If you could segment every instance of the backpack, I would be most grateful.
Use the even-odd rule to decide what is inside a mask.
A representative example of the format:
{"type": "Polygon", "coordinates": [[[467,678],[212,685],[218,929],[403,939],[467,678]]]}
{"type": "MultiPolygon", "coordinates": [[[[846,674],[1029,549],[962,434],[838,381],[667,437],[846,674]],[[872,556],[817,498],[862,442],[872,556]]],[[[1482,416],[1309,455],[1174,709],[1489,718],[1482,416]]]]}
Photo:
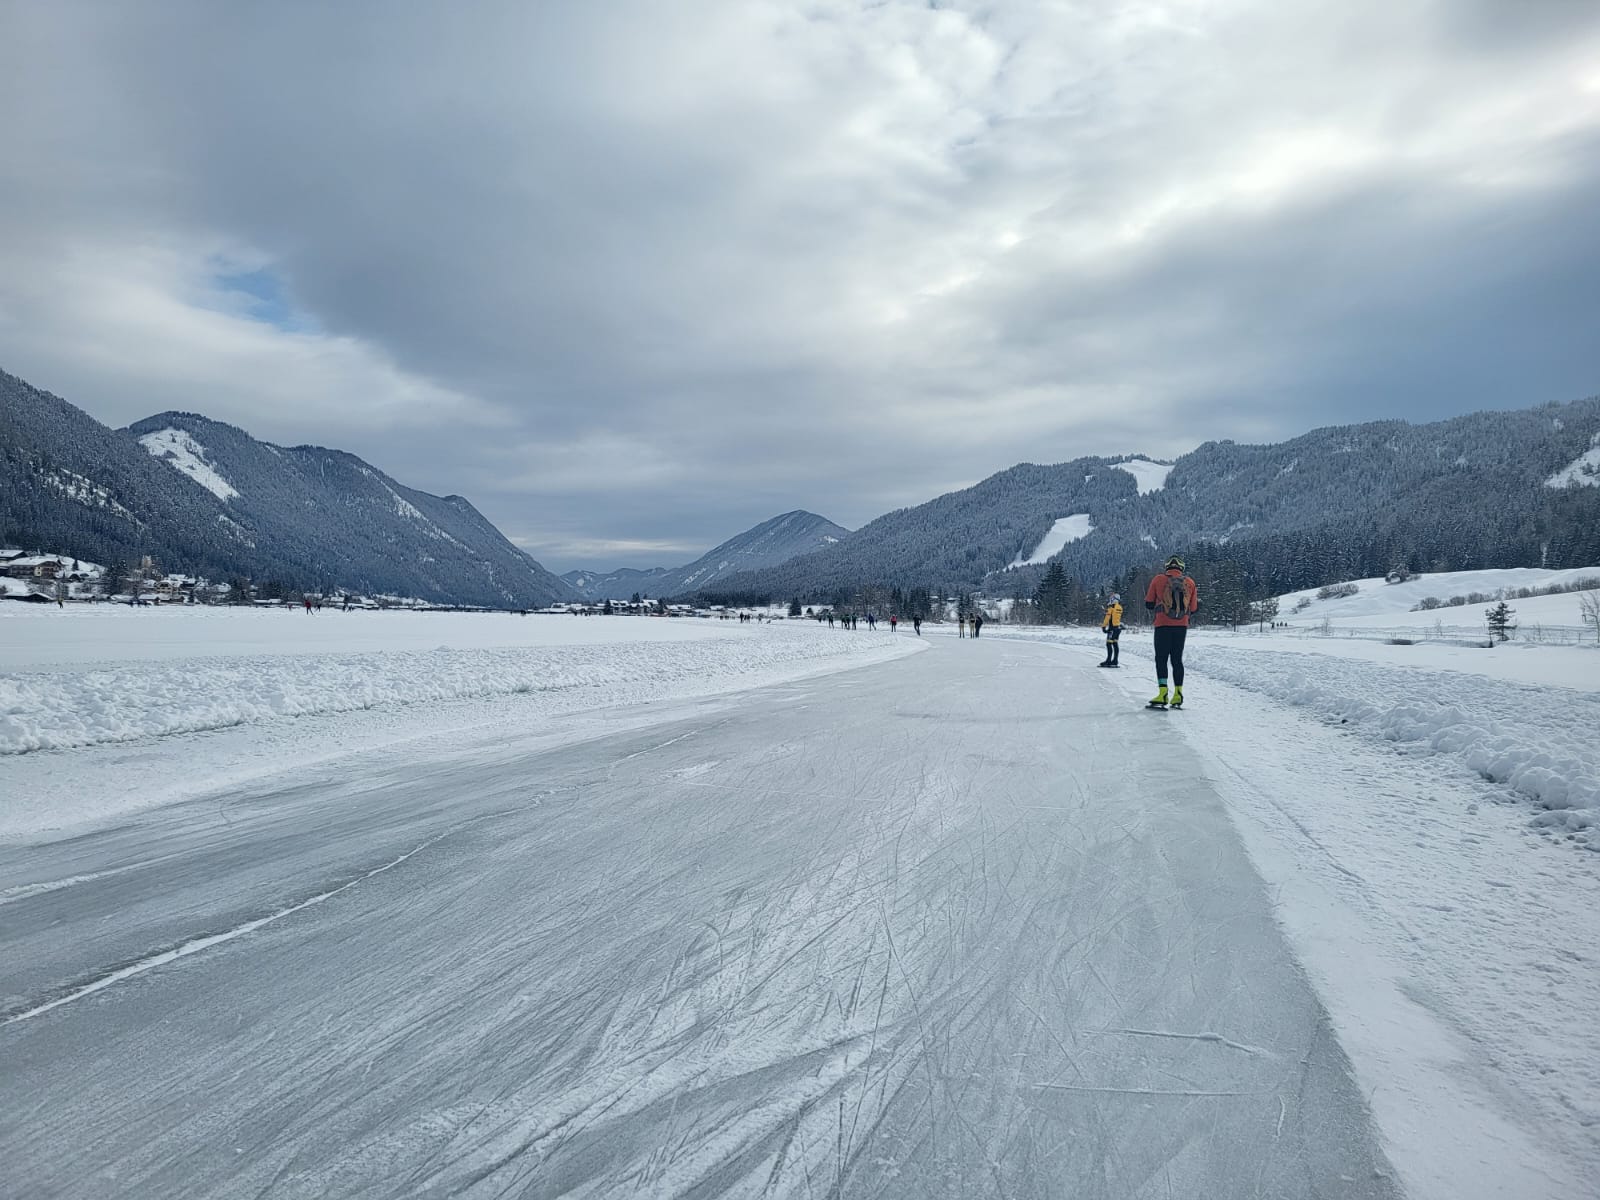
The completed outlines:
{"type": "Polygon", "coordinates": [[[1167,589],[1158,603],[1160,608],[1169,618],[1180,619],[1189,615],[1188,587],[1189,578],[1186,574],[1175,577],[1167,576],[1167,589]]]}

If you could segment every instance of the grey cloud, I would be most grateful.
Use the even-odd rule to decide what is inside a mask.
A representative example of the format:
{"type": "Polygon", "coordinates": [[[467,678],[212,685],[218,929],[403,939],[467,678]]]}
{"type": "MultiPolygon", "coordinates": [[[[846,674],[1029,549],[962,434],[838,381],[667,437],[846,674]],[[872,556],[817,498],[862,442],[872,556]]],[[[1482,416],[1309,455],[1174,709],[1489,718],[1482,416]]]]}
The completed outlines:
{"type": "Polygon", "coordinates": [[[1595,237],[1583,210],[1600,170],[1600,106],[1581,66],[1597,44],[1577,5],[1504,6],[1277,3],[1232,10],[1095,3],[935,11],[922,4],[474,5],[445,17],[427,6],[16,5],[16,62],[0,48],[0,96],[32,118],[0,134],[0,327],[8,366],[116,421],[166,407],[191,407],[280,440],[335,441],[429,490],[462,492],[558,570],[608,545],[701,549],[784,508],[809,507],[849,526],[1013,464],[1101,452],[1176,453],[1208,437],[1283,437],[1321,423],[1565,398],[1594,391],[1595,237]],[[219,248],[261,259],[312,323],[317,336],[271,339],[191,315],[215,299],[178,266],[152,267],[132,250],[155,243],[199,259],[219,248]],[[118,301],[63,263],[87,255],[176,305],[166,325],[112,330],[118,301]],[[50,303],[15,281],[21,273],[57,286],[50,303]],[[237,388],[225,387],[229,362],[249,365],[237,388]]]}

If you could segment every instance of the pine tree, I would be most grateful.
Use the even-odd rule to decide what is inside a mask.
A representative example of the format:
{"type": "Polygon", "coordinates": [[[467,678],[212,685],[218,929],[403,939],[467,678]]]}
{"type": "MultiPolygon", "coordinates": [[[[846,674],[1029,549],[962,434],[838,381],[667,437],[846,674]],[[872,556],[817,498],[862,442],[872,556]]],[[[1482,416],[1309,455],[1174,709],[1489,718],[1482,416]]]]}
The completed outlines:
{"type": "Polygon", "coordinates": [[[1266,597],[1250,603],[1250,619],[1258,624],[1259,628],[1263,632],[1267,622],[1274,621],[1279,611],[1279,600],[1275,597],[1266,597]]]}
{"type": "Polygon", "coordinates": [[[1515,611],[1503,599],[1486,613],[1486,622],[1491,633],[1502,642],[1509,640],[1510,634],[1515,631],[1516,626],[1512,622],[1515,611]]]}
{"type": "Polygon", "coordinates": [[[1040,583],[1036,596],[1039,619],[1042,623],[1063,624],[1069,619],[1071,602],[1070,585],[1062,565],[1058,560],[1051,563],[1040,583]]]}

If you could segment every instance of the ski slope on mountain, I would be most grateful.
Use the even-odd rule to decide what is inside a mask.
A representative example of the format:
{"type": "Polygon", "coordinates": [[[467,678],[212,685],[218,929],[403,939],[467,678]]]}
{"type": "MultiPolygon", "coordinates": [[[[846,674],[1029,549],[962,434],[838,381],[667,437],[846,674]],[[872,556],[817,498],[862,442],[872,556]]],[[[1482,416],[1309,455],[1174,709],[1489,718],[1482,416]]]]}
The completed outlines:
{"type": "Polygon", "coordinates": [[[1030,566],[1044,563],[1057,555],[1070,543],[1088,536],[1093,530],[1090,516],[1086,514],[1074,514],[1055,521],[1042,540],[1028,557],[1019,556],[1012,566],[1030,566]]]}
{"type": "Polygon", "coordinates": [[[1600,432],[1592,440],[1590,448],[1561,470],[1551,475],[1545,486],[1552,488],[1562,488],[1573,485],[1584,486],[1600,486],[1600,432]]]}
{"type": "Polygon", "coordinates": [[[155,457],[164,461],[199,484],[221,500],[226,501],[238,496],[238,492],[215,468],[208,460],[204,448],[187,431],[171,427],[150,432],[138,438],[139,442],[155,457]]]}
{"type": "Polygon", "coordinates": [[[1144,496],[1158,491],[1164,487],[1167,478],[1173,469],[1173,464],[1159,463],[1139,457],[1114,464],[1115,469],[1126,472],[1135,478],[1138,495],[1144,496]]]}

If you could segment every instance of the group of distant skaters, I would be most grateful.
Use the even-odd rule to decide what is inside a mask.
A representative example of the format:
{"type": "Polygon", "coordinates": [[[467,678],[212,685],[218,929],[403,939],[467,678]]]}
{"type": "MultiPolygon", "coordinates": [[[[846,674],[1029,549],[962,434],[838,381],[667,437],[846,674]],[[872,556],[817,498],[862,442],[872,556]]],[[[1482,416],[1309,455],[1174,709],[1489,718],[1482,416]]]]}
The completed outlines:
{"type": "MultiPolygon", "coordinates": [[[[856,613],[836,613],[831,610],[815,613],[815,619],[820,622],[825,621],[829,628],[836,627],[853,630],[857,628],[862,616],[856,613]]],[[[870,631],[876,630],[879,621],[875,613],[869,612],[864,615],[870,631]]],[[[886,619],[891,632],[897,632],[901,620],[897,614],[892,614],[886,619]]],[[[910,622],[917,636],[921,635],[922,617],[912,615],[910,622]]]]}
{"type": "MultiPolygon", "coordinates": [[[[1152,578],[1144,599],[1145,609],[1152,614],[1158,694],[1148,702],[1151,708],[1181,708],[1183,704],[1184,663],[1183,654],[1190,618],[1199,608],[1198,592],[1194,580],[1186,574],[1186,564],[1179,555],[1168,557],[1162,573],[1152,578]]],[[[1106,658],[1097,665],[1106,668],[1119,668],[1124,609],[1119,594],[1113,592],[1106,605],[1101,625],[1106,645],[1106,658]]],[[[978,638],[986,619],[981,610],[958,614],[958,636],[978,638]]],[[[857,629],[861,614],[826,611],[814,615],[831,628],[857,629]]],[[[870,630],[876,630],[878,622],[875,612],[864,614],[870,630]]],[[[922,618],[914,615],[910,620],[916,634],[920,637],[922,618]]],[[[893,614],[887,619],[892,632],[898,629],[899,617],[893,614]]]]}

